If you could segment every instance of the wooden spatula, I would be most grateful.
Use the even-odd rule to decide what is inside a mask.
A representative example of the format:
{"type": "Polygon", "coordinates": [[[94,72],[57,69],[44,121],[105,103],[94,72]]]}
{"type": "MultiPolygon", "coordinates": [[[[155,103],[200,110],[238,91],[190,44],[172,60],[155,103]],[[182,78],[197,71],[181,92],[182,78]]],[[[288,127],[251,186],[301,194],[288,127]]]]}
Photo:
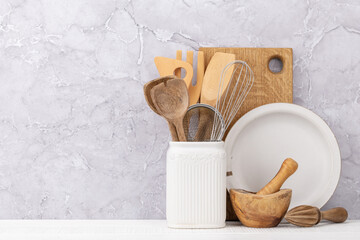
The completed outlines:
{"type": "Polygon", "coordinates": [[[310,227],[315,225],[319,223],[323,219],[331,221],[335,223],[341,223],[347,220],[348,214],[345,208],[339,207],[335,208],[325,211],[321,211],[316,207],[306,205],[302,205],[292,209],[286,213],[285,218],[287,221],[295,225],[303,227],[310,227]]]}
{"type": "MultiPolygon", "coordinates": [[[[227,64],[235,60],[235,54],[232,54],[220,52],[216,52],[211,59],[206,69],[202,85],[200,102],[210,105],[215,107],[216,101],[218,96],[219,86],[221,75],[223,71],[227,64]]],[[[224,77],[222,90],[219,95],[220,98],[226,89],[231,78],[233,70],[229,69],[224,77]]]]}

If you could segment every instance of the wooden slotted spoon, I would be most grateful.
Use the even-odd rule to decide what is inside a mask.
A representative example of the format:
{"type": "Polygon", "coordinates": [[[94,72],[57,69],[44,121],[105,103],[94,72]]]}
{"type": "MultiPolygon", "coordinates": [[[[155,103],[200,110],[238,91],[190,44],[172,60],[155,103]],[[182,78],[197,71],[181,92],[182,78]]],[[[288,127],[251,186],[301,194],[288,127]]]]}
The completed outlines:
{"type": "MultiPolygon", "coordinates": [[[[150,92],[153,87],[167,80],[176,78],[172,75],[169,76],[161,77],[148,82],[144,86],[144,95],[147,102],[149,106],[156,114],[161,115],[156,108],[154,104],[150,95],[150,92]]],[[[168,122],[168,124],[172,139],[172,141],[177,141],[179,140],[177,135],[175,126],[172,123],[168,122]]]]}

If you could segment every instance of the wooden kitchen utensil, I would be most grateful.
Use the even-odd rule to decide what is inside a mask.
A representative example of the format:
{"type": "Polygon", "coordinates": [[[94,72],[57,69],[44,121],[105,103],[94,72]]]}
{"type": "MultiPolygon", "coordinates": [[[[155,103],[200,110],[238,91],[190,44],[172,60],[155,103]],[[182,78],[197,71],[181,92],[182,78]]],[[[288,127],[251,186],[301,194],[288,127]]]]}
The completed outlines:
{"type": "MultiPolygon", "coordinates": [[[[181,68],[177,68],[179,69],[175,69],[174,73],[177,78],[181,78],[181,68]]],[[[177,50],[176,55],[176,59],[178,60],[182,60],[182,52],[181,50],[177,50]]]]}
{"type": "Polygon", "coordinates": [[[265,186],[259,191],[255,194],[260,195],[265,195],[273,193],[279,191],[284,182],[296,171],[298,167],[298,163],[292,159],[288,158],[284,160],[280,169],[274,178],[265,186]]]}
{"type": "MultiPolygon", "coordinates": [[[[190,106],[195,104],[197,103],[199,99],[202,86],[203,82],[204,72],[205,71],[204,66],[204,56],[203,52],[199,51],[198,54],[197,72],[197,76],[196,83],[195,85],[191,84],[190,84],[189,88],[190,106]]],[[[187,51],[186,61],[193,66],[193,51],[187,51]]]]}
{"type": "MultiPolygon", "coordinates": [[[[208,64],[205,73],[202,86],[200,102],[215,107],[216,101],[218,96],[220,81],[223,70],[227,65],[229,63],[235,61],[235,54],[217,52],[213,54],[210,62],[208,64]]],[[[223,84],[224,88],[220,94],[220,97],[224,91],[225,91],[231,78],[232,74],[231,68],[223,77],[223,84]]],[[[233,65],[232,68],[233,70],[233,65]]]]}
{"type": "MultiPolygon", "coordinates": [[[[190,106],[195,104],[197,103],[199,99],[202,86],[205,68],[204,64],[204,53],[200,51],[198,53],[197,72],[197,76],[196,83],[194,86],[191,82],[188,86],[188,89],[190,101],[190,106]]],[[[193,51],[187,51],[186,60],[186,62],[193,66],[193,51]]],[[[176,59],[178,60],[182,60],[182,52],[181,50],[177,50],[176,55],[176,59]]],[[[181,78],[181,69],[176,69],[175,71],[175,75],[179,78],[181,78]]]]}
{"type": "MultiPolygon", "coordinates": [[[[156,108],[154,104],[150,95],[150,92],[153,87],[161,83],[170,79],[174,79],[176,77],[172,75],[169,76],[161,77],[154,80],[150,81],[144,85],[144,95],[147,102],[149,106],[156,114],[161,115],[156,108]]],[[[172,141],[177,141],[179,140],[177,134],[175,126],[170,122],[168,122],[170,132],[172,137],[172,141]]]]}
{"type": "Polygon", "coordinates": [[[169,122],[175,125],[176,130],[179,141],[186,141],[186,139],[183,127],[183,118],[189,106],[189,100],[188,91],[185,83],[182,79],[172,78],[174,79],[169,79],[153,87],[150,91],[150,95],[155,107],[161,116],[162,116],[169,122]]]}
{"type": "Polygon", "coordinates": [[[347,220],[348,214],[345,208],[339,207],[331,209],[325,211],[321,211],[316,207],[309,206],[305,205],[301,205],[290,210],[286,213],[285,218],[287,221],[295,225],[303,227],[310,227],[315,225],[319,223],[323,219],[331,221],[335,223],[341,223],[347,220]]]}
{"type": "Polygon", "coordinates": [[[292,159],[288,158],[283,163],[276,176],[262,189],[257,194],[239,189],[230,189],[230,197],[232,205],[236,214],[239,219],[245,226],[259,228],[275,227],[280,223],[286,212],[290,204],[291,197],[292,193],[292,189],[286,189],[278,190],[288,177],[294,173],[297,168],[297,163],[292,159]],[[267,193],[266,195],[262,195],[261,193],[267,193]]]}
{"type": "MultiPolygon", "coordinates": [[[[253,70],[255,78],[254,84],[244,103],[225,133],[224,140],[228,132],[236,121],[247,112],[255,108],[269,103],[282,102],[291,103],[293,99],[293,63],[292,48],[211,48],[200,48],[199,51],[204,51],[206,69],[208,69],[211,60],[215,53],[220,52],[224,53],[235,54],[235,59],[245,61],[250,67],[253,70]],[[270,72],[269,65],[270,60],[275,58],[279,59],[283,62],[283,67],[281,71],[277,73],[270,72]]],[[[204,78],[203,89],[206,89],[205,78],[204,78]]]]}
{"type": "Polygon", "coordinates": [[[155,57],[154,60],[156,66],[161,77],[170,75],[174,75],[175,70],[182,68],[185,69],[186,73],[185,77],[183,79],[185,82],[188,89],[192,83],[193,74],[193,70],[192,65],[191,65],[187,62],[175,59],[163,57],[155,57]]]}
{"type": "Polygon", "coordinates": [[[204,74],[205,70],[204,53],[201,51],[198,52],[197,67],[197,76],[196,85],[191,85],[189,91],[190,101],[190,105],[196,104],[198,101],[199,100],[202,87],[203,83],[204,74]]]}

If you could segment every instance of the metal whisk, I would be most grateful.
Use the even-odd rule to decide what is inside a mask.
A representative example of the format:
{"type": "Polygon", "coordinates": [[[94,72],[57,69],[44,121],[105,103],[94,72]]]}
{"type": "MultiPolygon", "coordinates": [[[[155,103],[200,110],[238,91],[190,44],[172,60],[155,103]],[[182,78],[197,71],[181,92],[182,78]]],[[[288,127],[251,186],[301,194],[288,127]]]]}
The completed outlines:
{"type": "Polygon", "coordinates": [[[205,104],[198,103],[189,107],[189,108],[183,119],[184,131],[188,141],[211,141],[211,137],[212,127],[215,119],[218,124],[220,124],[220,128],[224,129],[224,122],[219,112],[213,107],[209,105],[205,104]]]}
{"type": "Polygon", "coordinates": [[[211,141],[221,141],[226,131],[230,125],[242,105],[253,85],[254,79],[253,72],[247,63],[243,61],[237,60],[226,65],[222,72],[220,81],[215,109],[221,114],[223,120],[222,124],[218,119],[214,119],[214,123],[212,128],[211,137],[211,141]],[[232,71],[231,77],[229,82],[225,77],[228,71],[232,71]]]}

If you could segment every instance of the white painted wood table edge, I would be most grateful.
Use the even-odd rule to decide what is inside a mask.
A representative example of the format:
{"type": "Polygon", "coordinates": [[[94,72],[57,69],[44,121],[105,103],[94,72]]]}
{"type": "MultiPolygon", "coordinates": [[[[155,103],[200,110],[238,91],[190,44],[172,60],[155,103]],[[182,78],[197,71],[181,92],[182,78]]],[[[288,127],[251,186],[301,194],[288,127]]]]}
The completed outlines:
{"type": "Polygon", "coordinates": [[[76,239],[84,239],[88,240],[99,239],[104,240],[127,239],[213,239],[249,239],[253,240],[262,239],[274,239],[278,240],[285,239],[314,239],[318,240],[323,239],[339,239],[343,240],[348,239],[360,240],[360,220],[353,220],[340,224],[321,223],[315,227],[307,228],[302,228],[286,224],[282,224],[275,228],[263,229],[257,229],[244,227],[235,222],[228,222],[226,228],[216,229],[171,229],[167,227],[165,220],[0,220],[0,239],[24,239],[28,240],[37,239],[57,239],[61,240],[76,239]]]}

